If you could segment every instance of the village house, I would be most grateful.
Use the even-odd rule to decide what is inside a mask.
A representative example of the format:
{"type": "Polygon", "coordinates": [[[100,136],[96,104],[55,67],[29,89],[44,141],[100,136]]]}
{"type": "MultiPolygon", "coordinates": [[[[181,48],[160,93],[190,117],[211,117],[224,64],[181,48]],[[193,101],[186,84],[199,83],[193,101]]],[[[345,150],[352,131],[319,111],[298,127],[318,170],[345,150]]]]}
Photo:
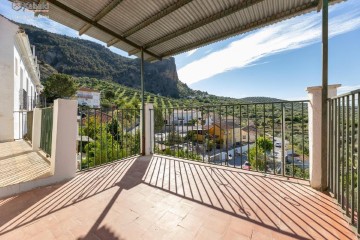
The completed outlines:
{"type": "Polygon", "coordinates": [[[24,30],[14,23],[1,16],[0,17],[0,73],[2,86],[0,89],[0,95],[2,99],[2,106],[0,109],[0,142],[9,141],[22,138],[27,132],[27,111],[31,111],[35,106],[39,98],[39,95],[43,87],[40,82],[40,74],[39,67],[35,53],[35,46],[31,46],[27,35],[24,30]]]}

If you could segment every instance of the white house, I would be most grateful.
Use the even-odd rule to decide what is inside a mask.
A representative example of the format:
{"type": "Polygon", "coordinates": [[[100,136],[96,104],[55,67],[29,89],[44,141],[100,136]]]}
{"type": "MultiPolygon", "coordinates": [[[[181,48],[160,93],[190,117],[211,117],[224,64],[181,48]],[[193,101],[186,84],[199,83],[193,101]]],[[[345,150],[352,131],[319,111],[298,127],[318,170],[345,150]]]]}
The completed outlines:
{"type": "Polygon", "coordinates": [[[190,110],[180,110],[174,109],[172,114],[168,117],[170,119],[164,119],[167,121],[171,121],[168,123],[176,125],[181,125],[186,124],[193,120],[195,120],[197,121],[202,119],[202,115],[200,111],[190,110]]]}
{"type": "Polygon", "coordinates": [[[35,54],[35,47],[30,45],[29,39],[24,30],[4,17],[0,16],[0,69],[1,83],[0,94],[1,98],[0,103],[0,141],[9,141],[21,138],[27,132],[26,125],[26,111],[32,110],[35,105],[42,87],[40,80],[40,73],[35,54]]]}
{"type": "Polygon", "coordinates": [[[99,108],[100,106],[100,99],[101,101],[100,95],[100,91],[91,89],[89,88],[81,87],[83,88],[79,88],[76,95],[77,95],[78,104],[80,105],[87,106],[95,108],[99,108]]]}

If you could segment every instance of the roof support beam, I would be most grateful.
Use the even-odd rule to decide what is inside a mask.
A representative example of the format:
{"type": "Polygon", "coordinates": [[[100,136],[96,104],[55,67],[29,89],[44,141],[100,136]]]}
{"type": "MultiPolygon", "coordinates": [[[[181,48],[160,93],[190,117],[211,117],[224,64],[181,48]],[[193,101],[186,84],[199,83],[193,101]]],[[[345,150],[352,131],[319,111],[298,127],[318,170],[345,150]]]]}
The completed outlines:
{"type": "MultiPolygon", "coordinates": [[[[165,36],[159,38],[155,40],[144,45],[145,48],[150,48],[154,46],[158,45],[169,40],[177,37],[198,28],[210,23],[237,12],[264,1],[265,0],[246,0],[239,3],[237,4],[228,8],[223,11],[216,13],[203,19],[188,26],[184,27],[169,34],[165,36]]],[[[136,53],[139,52],[138,50],[136,53]]]]}
{"type": "MultiPolygon", "coordinates": [[[[56,0],[47,0],[48,2],[57,7],[80,19],[88,24],[89,24],[108,34],[113,36],[114,38],[118,38],[118,39],[135,48],[140,50],[142,47],[131,41],[125,38],[119,34],[109,29],[87,17],[83,15],[71,8],[56,0]]],[[[161,61],[161,57],[147,50],[144,50],[144,54],[145,53],[161,61]]]]}
{"type": "MultiPolygon", "coordinates": [[[[111,11],[124,0],[113,0],[113,1],[101,10],[93,19],[93,21],[97,22],[99,21],[106,15],[111,11]]],[[[85,24],[79,31],[79,35],[81,36],[83,34],[89,29],[90,29],[92,25],[90,24],[85,24]]]]}
{"type": "Polygon", "coordinates": [[[162,59],[163,58],[184,52],[188,51],[206,44],[210,44],[214,42],[240,34],[248,31],[253,30],[269,25],[273,24],[280,21],[299,14],[300,12],[305,13],[310,11],[317,7],[319,1],[313,1],[315,2],[310,2],[299,7],[295,9],[284,11],[275,15],[275,16],[266,17],[255,22],[250,23],[244,26],[238,27],[211,37],[206,38],[193,43],[188,44],[166,52],[161,55],[162,59]]]}
{"type": "Polygon", "coordinates": [[[127,37],[133,34],[151,24],[157,21],[167,15],[177,10],[183,6],[193,1],[194,0],[179,0],[179,1],[157,13],[144,21],[140,23],[128,30],[122,35],[125,37],[127,37]]]}
{"type": "Polygon", "coordinates": [[[107,47],[109,47],[115,44],[120,41],[119,39],[115,38],[114,38],[108,42],[107,43],[107,47]]]}

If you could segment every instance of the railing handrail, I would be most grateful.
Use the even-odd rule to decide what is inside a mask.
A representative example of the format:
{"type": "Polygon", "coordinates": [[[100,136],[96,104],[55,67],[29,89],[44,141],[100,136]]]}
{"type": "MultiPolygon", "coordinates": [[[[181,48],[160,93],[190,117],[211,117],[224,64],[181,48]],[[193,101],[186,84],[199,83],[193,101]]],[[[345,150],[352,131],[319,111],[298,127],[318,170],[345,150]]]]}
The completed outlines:
{"type": "Polygon", "coordinates": [[[336,99],[341,98],[346,96],[350,96],[355,94],[360,93],[360,89],[359,89],[352,91],[342,94],[329,98],[330,99],[336,99]]]}
{"type": "Polygon", "coordinates": [[[302,103],[307,103],[310,101],[308,100],[303,100],[289,101],[284,100],[284,101],[269,102],[265,102],[247,103],[241,103],[225,104],[207,105],[195,105],[189,106],[185,105],[176,107],[160,107],[163,109],[181,109],[179,108],[186,109],[200,108],[217,107],[236,106],[258,105],[262,105],[281,104],[302,103]]]}

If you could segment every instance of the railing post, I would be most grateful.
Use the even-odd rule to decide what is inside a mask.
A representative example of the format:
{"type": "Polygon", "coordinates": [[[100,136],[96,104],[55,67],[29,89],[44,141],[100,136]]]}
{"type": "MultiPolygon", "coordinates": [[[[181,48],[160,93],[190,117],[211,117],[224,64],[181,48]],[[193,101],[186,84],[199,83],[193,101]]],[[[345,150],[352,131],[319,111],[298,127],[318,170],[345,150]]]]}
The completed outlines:
{"type": "MultiPolygon", "coordinates": [[[[322,86],[315,86],[313,87],[308,87],[307,89],[310,102],[308,106],[309,128],[309,162],[310,185],[315,189],[319,190],[323,190],[327,188],[327,186],[324,186],[324,182],[327,182],[327,167],[322,160],[322,135],[321,131],[322,127],[322,86]]],[[[337,95],[337,88],[341,86],[340,84],[328,85],[328,96],[329,98],[333,97],[337,95]]],[[[328,106],[324,106],[325,108],[328,106]]]]}
{"type": "Polygon", "coordinates": [[[77,124],[77,100],[72,100],[58,99],[54,101],[53,116],[52,142],[51,155],[51,168],[52,172],[55,176],[58,181],[69,179],[75,176],[77,170],[76,155],[76,146],[77,124]]]}
{"type": "Polygon", "coordinates": [[[141,130],[140,132],[141,136],[140,139],[144,139],[145,145],[143,149],[143,141],[141,141],[140,147],[140,151],[141,153],[144,148],[145,152],[145,155],[149,155],[154,152],[154,117],[153,104],[151,103],[145,103],[144,111],[141,111],[140,126],[141,130]],[[145,119],[145,129],[143,132],[143,122],[145,119]],[[143,113],[145,113],[145,117],[141,117],[143,113]]]}
{"type": "Polygon", "coordinates": [[[42,110],[39,108],[34,108],[33,112],[33,116],[32,133],[32,149],[36,151],[39,150],[40,146],[41,133],[42,119],[42,110]]]}

